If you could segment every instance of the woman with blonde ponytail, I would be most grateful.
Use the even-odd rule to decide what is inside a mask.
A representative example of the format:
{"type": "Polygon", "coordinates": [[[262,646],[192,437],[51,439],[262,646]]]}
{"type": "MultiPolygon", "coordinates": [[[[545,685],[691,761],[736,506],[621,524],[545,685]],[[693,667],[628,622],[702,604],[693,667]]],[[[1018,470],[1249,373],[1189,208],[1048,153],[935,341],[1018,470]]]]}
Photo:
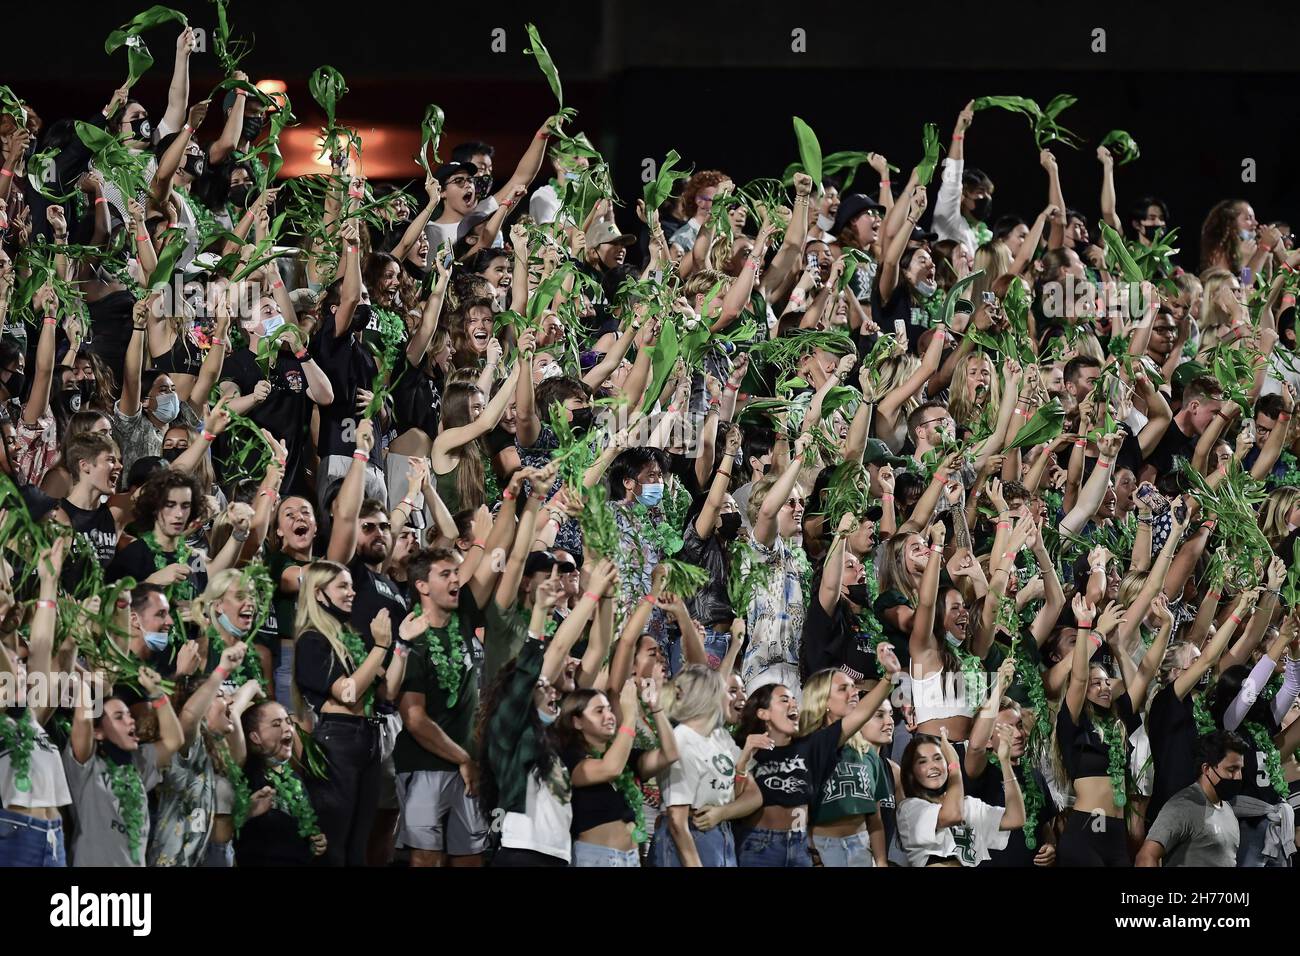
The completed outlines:
{"type": "Polygon", "coordinates": [[[377,808],[380,782],[380,738],[373,708],[375,694],[396,701],[405,669],[405,646],[398,646],[389,661],[389,650],[393,648],[393,633],[387,610],[380,611],[371,628],[373,644],[350,628],[349,621],[355,594],[350,573],[344,565],[331,561],[314,561],[302,570],[295,622],[293,698],[295,713],[307,726],[315,725],[312,736],[327,758],[328,772],[324,779],[308,778],[307,787],[328,847],[321,863],[334,866],[365,866],[367,842],[377,808]]]}

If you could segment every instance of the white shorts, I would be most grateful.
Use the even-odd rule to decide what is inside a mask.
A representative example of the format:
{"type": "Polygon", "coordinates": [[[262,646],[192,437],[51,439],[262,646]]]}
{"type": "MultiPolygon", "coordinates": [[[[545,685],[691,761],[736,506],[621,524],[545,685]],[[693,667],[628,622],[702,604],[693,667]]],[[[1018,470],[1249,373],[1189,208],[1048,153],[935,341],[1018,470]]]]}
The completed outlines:
{"type": "Polygon", "coordinates": [[[458,771],[418,771],[396,774],[396,789],[401,813],[396,846],[414,849],[444,852],[454,856],[467,856],[484,852],[488,841],[488,825],[480,813],[476,801],[466,794],[462,777],[458,771]]]}

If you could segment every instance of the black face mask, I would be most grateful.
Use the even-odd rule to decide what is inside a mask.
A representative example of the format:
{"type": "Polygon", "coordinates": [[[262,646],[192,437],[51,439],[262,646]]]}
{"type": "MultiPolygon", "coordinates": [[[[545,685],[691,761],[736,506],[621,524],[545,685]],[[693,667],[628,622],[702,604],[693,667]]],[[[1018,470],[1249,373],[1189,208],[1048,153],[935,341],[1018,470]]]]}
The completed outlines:
{"type": "Polygon", "coordinates": [[[870,597],[868,585],[864,583],[847,586],[847,592],[848,600],[859,607],[865,607],[870,601],[870,597]]]}
{"type": "Polygon", "coordinates": [[[367,328],[372,318],[372,308],[370,304],[364,303],[356,305],[351,324],[351,331],[358,334],[367,328]]]}
{"type": "Polygon", "coordinates": [[[1243,787],[1243,780],[1223,778],[1219,776],[1217,769],[1211,768],[1216,779],[1214,783],[1215,791],[1221,801],[1230,801],[1241,794],[1243,787]]]}
{"type": "Polygon", "coordinates": [[[11,399],[20,399],[23,394],[26,382],[24,373],[15,371],[10,373],[4,381],[4,385],[11,399]]]}
{"type": "Polygon", "coordinates": [[[131,139],[146,142],[150,142],[152,139],[153,128],[150,119],[146,116],[131,121],[127,126],[131,131],[131,139]]]}
{"type": "Polygon", "coordinates": [[[87,405],[95,395],[96,384],[94,379],[83,379],[77,385],[78,391],[81,397],[81,401],[83,406],[87,405]]]}
{"type": "Polygon", "coordinates": [[[241,132],[244,139],[249,140],[255,139],[263,129],[264,119],[259,116],[249,116],[244,119],[241,132]]]}
{"type": "Polygon", "coordinates": [[[1146,224],[1141,224],[1143,235],[1148,239],[1154,240],[1157,232],[1166,228],[1164,224],[1154,224],[1150,225],[1146,224]]]}
{"type": "Polygon", "coordinates": [[[579,408],[572,411],[572,419],[571,424],[575,432],[584,432],[590,428],[593,422],[593,411],[589,408],[579,408]]]}
{"type": "Polygon", "coordinates": [[[252,188],[251,184],[244,183],[231,186],[228,192],[228,196],[230,203],[240,208],[246,208],[249,203],[252,188]]]}
{"type": "Polygon", "coordinates": [[[60,394],[60,401],[65,410],[70,413],[75,413],[81,410],[83,400],[79,387],[74,386],[62,390],[60,394]]]}
{"type": "Polygon", "coordinates": [[[350,614],[337,607],[327,595],[322,595],[320,602],[321,607],[327,611],[332,616],[344,624],[350,623],[350,614]]]}
{"type": "Polygon", "coordinates": [[[720,525],[718,531],[720,537],[727,540],[734,539],[739,532],[742,525],[741,515],[737,512],[722,514],[720,525]]]}
{"type": "Polygon", "coordinates": [[[187,449],[178,447],[161,450],[161,457],[169,463],[175,463],[187,449]]]}
{"type": "Polygon", "coordinates": [[[471,178],[475,188],[475,196],[478,201],[491,195],[494,183],[492,175],[483,174],[471,178]]]}
{"type": "Polygon", "coordinates": [[[987,221],[991,214],[992,202],[992,197],[984,196],[975,201],[973,207],[972,214],[977,221],[987,221]]]}
{"type": "Polygon", "coordinates": [[[186,172],[196,179],[202,176],[205,168],[205,161],[202,155],[187,154],[183,168],[186,172]]]}

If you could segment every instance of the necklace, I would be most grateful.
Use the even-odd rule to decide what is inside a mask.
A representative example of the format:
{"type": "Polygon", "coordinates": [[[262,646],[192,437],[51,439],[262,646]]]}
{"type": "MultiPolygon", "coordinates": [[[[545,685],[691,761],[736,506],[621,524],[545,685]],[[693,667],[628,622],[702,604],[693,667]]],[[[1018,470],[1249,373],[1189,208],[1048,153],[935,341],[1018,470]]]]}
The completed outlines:
{"type": "Polygon", "coordinates": [[[451,612],[447,625],[447,641],[445,646],[435,629],[427,628],[424,635],[426,646],[430,661],[434,666],[439,687],[448,695],[447,707],[454,707],[459,698],[460,688],[466,669],[464,662],[467,651],[459,627],[458,613],[451,612]]]}
{"type": "MultiPolygon", "coordinates": [[[[344,628],[340,635],[340,640],[344,645],[352,661],[354,673],[366,656],[364,644],[360,636],[350,629],[344,628]]],[[[375,688],[373,682],[367,689],[362,698],[364,712],[367,717],[372,716],[375,688]]]]}
{"type": "Polygon", "coordinates": [[[1114,801],[1117,807],[1124,807],[1127,802],[1125,786],[1126,780],[1126,766],[1127,758],[1124,734],[1121,729],[1122,725],[1116,719],[1108,718],[1100,731],[1109,752],[1108,774],[1114,794],[1114,801]]]}
{"type": "MultiPolygon", "coordinates": [[[[634,814],[635,819],[632,834],[634,840],[638,845],[646,842],[648,835],[645,827],[644,808],[644,796],[637,782],[632,768],[626,765],[624,769],[611,784],[621,795],[634,814]]],[[[589,755],[594,759],[602,759],[604,752],[589,751],[589,755]]]]}
{"type": "MultiPolygon", "coordinates": [[[[254,648],[250,646],[238,669],[227,677],[227,680],[240,686],[250,680],[256,680],[264,689],[268,684],[262,671],[259,658],[254,648]]],[[[207,630],[207,635],[209,639],[209,651],[210,659],[214,649],[219,656],[221,650],[229,646],[224,633],[220,627],[210,626],[207,630]]]]}
{"type": "MultiPolygon", "coordinates": [[[[175,562],[169,562],[157,540],[155,532],[151,531],[140,536],[140,540],[147,546],[153,558],[156,571],[162,571],[171,563],[189,565],[190,549],[182,536],[176,539],[175,562]]],[[[174,608],[183,600],[187,600],[193,597],[193,584],[187,579],[167,586],[165,590],[170,606],[174,608]]],[[[184,626],[181,615],[177,614],[173,618],[172,626],[169,632],[171,644],[174,648],[185,642],[184,626]]]]}
{"type": "Polygon", "coordinates": [[[243,770],[233,759],[226,741],[222,739],[213,738],[213,750],[221,766],[220,771],[230,783],[233,791],[232,812],[232,819],[236,835],[238,835],[247,820],[251,802],[250,788],[243,770]]]}
{"type": "Polygon", "coordinates": [[[146,808],[146,800],[142,781],[134,763],[119,764],[106,759],[111,790],[117,800],[119,812],[125,828],[128,847],[133,863],[139,865],[141,861],[142,837],[146,808]]]}
{"type": "Polygon", "coordinates": [[[307,796],[301,780],[287,765],[267,769],[268,781],[275,791],[274,806],[293,817],[298,825],[298,836],[306,838],[310,838],[320,833],[315,812],[307,796]]]}
{"type": "Polygon", "coordinates": [[[1248,722],[1243,725],[1264,757],[1265,766],[1272,786],[1276,793],[1284,800],[1288,797],[1289,789],[1283,772],[1282,763],[1279,751],[1273,742],[1264,726],[1256,722],[1248,722]]]}

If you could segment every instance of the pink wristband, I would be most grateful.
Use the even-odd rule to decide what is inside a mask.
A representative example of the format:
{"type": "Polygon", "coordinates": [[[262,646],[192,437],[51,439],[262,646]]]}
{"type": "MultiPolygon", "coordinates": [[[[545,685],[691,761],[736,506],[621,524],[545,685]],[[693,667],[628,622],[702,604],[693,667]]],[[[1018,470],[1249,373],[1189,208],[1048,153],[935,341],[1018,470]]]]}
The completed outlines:
{"type": "Polygon", "coordinates": [[[601,600],[601,596],[591,591],[584,591],[583,597],[587,599],[598,602],[601,600]]]}
{"type": "Polygon", "coordinates": [[[893,493],[882,494],[881,498],[882,502],[885,501],[892,501],[896,499],[893,493]]]}
{"type": "Polygon", "coordinates": [[[9,177],[13,177],[13,170],[6,168],[2,168],[4,169],[0,169],[0,176],[9,177]]]}
{"type": "Polygon", "coordinates": [[[57,609],[57,602],[50,600],[38,600],[36,603],[36,609],[57,609]]]}
{"type": "Polygon", "coordinates": [[[156,710],[161,710],[167,705],[168,699],[166,695],[163,695],[151,701],[151,707],[156,710]]]}
{"type": "Polygon", "coordinates": [[[45,316],[43,322],[47,325],[58,325],[58,318],[55,316],[45,316]]]}
{"type": "Polygon", "coordinates": [[[1094,648],[1099,648],[1103,643],[1102,639],[1098,636],[1094,634],[1090,634],[1089,637],[1090,642],[1092,643],[1094,648]]]}
{"type": "Polygon", "coordinates": [[[108,203],[108,199],[102,196],[97,198],[93,201],[95,205],[104,204],[108,203]]]}
{"type": "Polygon", "coordinates": [[[206,429],[202,431],[201,436],[203,440],[210,443],[214,441],[217,436],[206,429]]]}
{"type": "Polygon", "coordinates": [[[356,450],[351,454],[354,459],[359,461],[368,462],[370,457],[368,452],[356,450]]]}
{"type": "Polygon", "coordinates": [[[1236,624],[1240,625],[1242,623],[1243,619],[1235,613],[1230,615],[1229,619],[1236,624]]]}

